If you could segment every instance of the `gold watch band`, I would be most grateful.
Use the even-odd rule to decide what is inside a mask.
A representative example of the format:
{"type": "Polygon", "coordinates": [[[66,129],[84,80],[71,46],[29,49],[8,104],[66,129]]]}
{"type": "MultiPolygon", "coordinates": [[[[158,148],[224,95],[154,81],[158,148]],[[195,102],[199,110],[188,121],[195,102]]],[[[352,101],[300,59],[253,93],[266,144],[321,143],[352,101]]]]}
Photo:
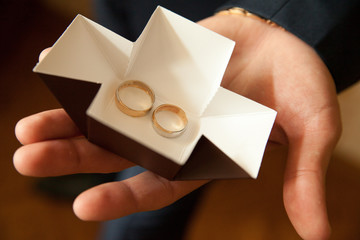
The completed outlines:
{"type": "Polygon", "coordinates": [[[267,19],[265,19],[246,10],[242,8],[236,7],[234,7],[229,9],[220,11],[215,14],[216,15],[238,15],[252,18],[256,20],[259,20],[273,27],[275,27],[285,30],[285,29],[272,21],[267,19]]]}

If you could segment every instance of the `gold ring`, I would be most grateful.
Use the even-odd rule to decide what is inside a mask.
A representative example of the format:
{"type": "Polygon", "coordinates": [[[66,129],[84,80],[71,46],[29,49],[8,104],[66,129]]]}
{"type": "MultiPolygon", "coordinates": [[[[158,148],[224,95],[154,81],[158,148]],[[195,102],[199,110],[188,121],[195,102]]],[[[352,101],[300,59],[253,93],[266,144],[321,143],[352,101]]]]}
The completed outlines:
{"type": "Polygon", "coordinates": [[[187,126],[188,120],[184,111],[180,108],[174,105],[164,104],[159,106],[153,111],[152,118],[153,126],[156,132],[160,135],[169,138],[173,138],[178,136],[182,134],[185,130],[187,126]]]}
{"type": "MultiPolygon", "coordinates": [[[[149,112],[153,105],[155,100],[155,96],[151,88],[144,83],[140,81],[134,80],[130,80],[122,83],[116,90],[115,94],[116,104],[119,109],[124,113],[130,116],[134,117],[138,117],[146,115],[147,112],[149,112]],[[124,103],[124,99],[121,98],[120,93],[121,89],[122,90],[126,88],[136,88],[141,90],[145,92],[150,98],[150,105],[149,107],[149,102],[145,103],[145,108],[143,105],[141,109],[137,109],[135,108],[139,108],[139,106],[135,107],[129,105],[132,105],[128,103],[126,104],[124,103]]],[[[141,105],[141,103],[137,102],[135,104],[141,105]]],[[[129,92],[130,95],[133,92],[129,92]]]]}

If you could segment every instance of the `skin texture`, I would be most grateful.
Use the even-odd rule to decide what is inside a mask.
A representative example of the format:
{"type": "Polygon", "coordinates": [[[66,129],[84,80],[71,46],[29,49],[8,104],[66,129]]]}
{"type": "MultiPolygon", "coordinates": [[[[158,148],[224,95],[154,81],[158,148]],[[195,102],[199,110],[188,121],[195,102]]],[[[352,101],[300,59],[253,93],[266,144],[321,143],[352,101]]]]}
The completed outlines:
{"type": "MultiPolygon", "coordinates": [[[[284,175],[284,185],[283,192],[284,204],[290,220],[300,236],[305,239],[328,239],[331,231],[327,216],[325,194],[325,174],[331,154],[341,134],[341,122],[335,87],[330,73],[315,51],[309,46],[293,35],[276,27],[272,27],[263,22],[241,16],[215,16],[199,21],[201,25],[236,41],[236,46],[222,83],[224,87],[276,110],[278,114],[268,147],[279,144],[288,145],[288,154],[287,165],[284,175]]],[[[86,173],[93,172],[104,173],[120,171],[134,164],[90,143],[82,137],[74,124],[62,109],[58,109],[40,113],[20,120],[16,127],[16,136],[23,145],[14,155],[14,167],[22,174],[32,176],[55,176],[76,173],[86,173]]],[[[157,209],[168,205],[206,183],[206,181],[189,181],[183,182],[169,181],[150,172],[145,172],[132,178],[119,182],[107,183],[88,190],[79,195],[73,205],[75,214],[82,220],[105,220],[118,218],[134,212],[157,209]]],[[[40,60],[49,51],[45,50],[40,56],[40,60]]]]}

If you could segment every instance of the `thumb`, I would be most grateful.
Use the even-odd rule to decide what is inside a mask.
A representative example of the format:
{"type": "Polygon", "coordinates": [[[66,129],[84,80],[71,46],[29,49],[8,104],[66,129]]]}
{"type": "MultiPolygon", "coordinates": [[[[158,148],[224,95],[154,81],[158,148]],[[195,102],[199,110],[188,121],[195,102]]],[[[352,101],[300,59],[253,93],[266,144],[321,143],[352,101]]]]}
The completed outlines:
{"type": "Polygon", "coordinates": [[[327,214],[325,194],[325,176],[328,163],[333,149],[335,145],[331,139],[337,139],[334,136],[330,137],[329,134],[312,134],[290,141],[288,159],[285,174],[283,194],[285,207],[291,222],[300,236],[304,239],[329,239],[331,230],[327,214]]]}

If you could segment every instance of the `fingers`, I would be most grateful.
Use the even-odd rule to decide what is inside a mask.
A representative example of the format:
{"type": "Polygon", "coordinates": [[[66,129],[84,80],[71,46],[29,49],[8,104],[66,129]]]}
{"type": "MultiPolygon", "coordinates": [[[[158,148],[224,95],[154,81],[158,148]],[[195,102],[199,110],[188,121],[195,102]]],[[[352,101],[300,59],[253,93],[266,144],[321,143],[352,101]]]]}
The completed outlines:
{"type": "Polygon", "coordinates": [[[29,144],[37,142],[60,138],[68,138],[78,136],[80,135],[80,131],[73,122],[63,109],[56,109],[35,114],[31,116],[25,118],[19,121],[16,126],[15,131],[16,136],[22,144],[29,144]]]}
{"type": "Polygon", "coordinates": [[[327,130],[336,128],[323,129],[319,128],[321,130],[307,131],[309,133],[301,137],[290,139],[288,161],[285,173],[284,186],[283,190],[285,207],[289,217],[293,225],[299,234],[304,239],[329,239],[331,230],[327,214],[325,195],[325,176],[328,163],[333,149],[338,138],[338,133],[327,130]]]}
{"type": "Polygon", "coordinates": [[[79,195],[75,201],[73,206],[75,214],[81,219],[86,220],[108,220],[122,217],[136,212],[154,210],[164,207],[174,202],[190,192],[206,183],[208,181],[169,181],[157,175],[147,171],[136,176],[120,182],[115,182],[103,184],[88,190],[79,195]]]}
{"type": "Polygon", "coordinates": [[[77,138],[47,141],[46,141],[23,146],[16,151],[14,155],[14,164],[16,169],[23,175],[44,177],[47,176],[55,176],[78,173],[102,173],[117,172],[134,165],[132,163],[89,142],[83,137],[77,138]]]}
{"type": "Polygon", "coordinates": [[[45,49],[40,53],[39,57],[39,61],[40,63],[49,52],[50,52],[51,48],[47,48],[45,49]]]}

